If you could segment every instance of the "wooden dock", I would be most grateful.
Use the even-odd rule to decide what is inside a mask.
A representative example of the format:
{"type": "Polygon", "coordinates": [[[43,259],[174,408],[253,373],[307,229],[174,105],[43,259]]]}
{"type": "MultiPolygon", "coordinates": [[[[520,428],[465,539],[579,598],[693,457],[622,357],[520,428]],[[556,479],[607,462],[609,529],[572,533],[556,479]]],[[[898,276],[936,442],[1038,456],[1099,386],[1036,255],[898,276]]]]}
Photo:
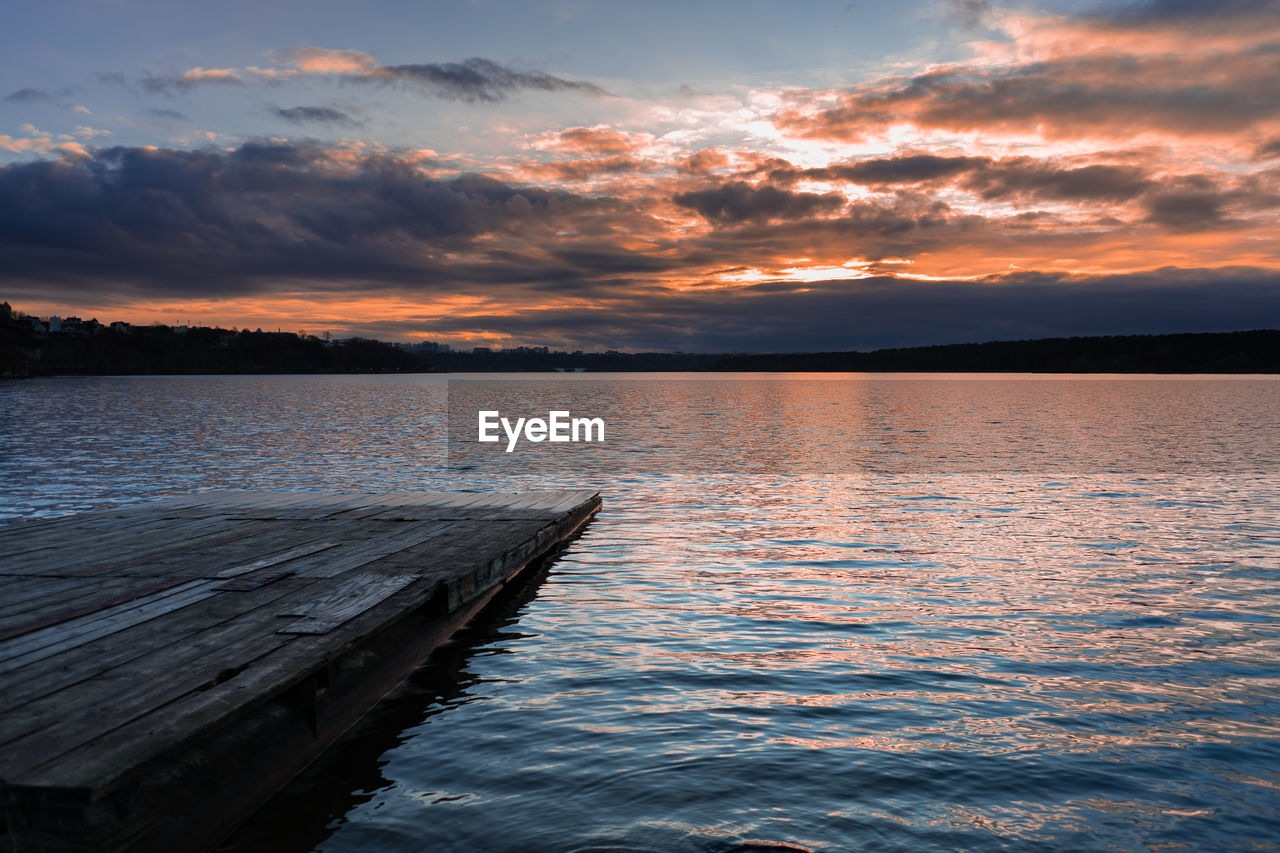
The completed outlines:
{"type": "Polygon", "coordinates": [[[477,612],[507,580],[531,563],[554,554],[600,507],[599,495],[588,490],[523,493],[402,494],[381,495],[201,493],[58,519],[0,525],[0,794],[4,810],[4,848],[12,850],[199,850],[214,843],[290,778],[477,612]]]}

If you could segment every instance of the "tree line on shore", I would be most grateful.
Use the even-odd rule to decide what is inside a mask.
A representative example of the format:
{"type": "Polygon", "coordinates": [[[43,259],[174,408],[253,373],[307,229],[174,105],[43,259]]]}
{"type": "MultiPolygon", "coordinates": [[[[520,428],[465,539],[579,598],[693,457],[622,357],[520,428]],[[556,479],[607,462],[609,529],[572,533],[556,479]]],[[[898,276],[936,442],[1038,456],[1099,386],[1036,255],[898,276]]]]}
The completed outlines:
{"type": "Polygon", "coordinates": [[[336,341],[292,333],[158,325],[132,326],[122,323],[103,325],[94,320],[38,321],[13,312],[7,303],[0,304],[0,378],[54,375],[225,374],[364,372],[414,371],[421,368],[412,353],[380,341],[357,338],[336,341]]]}
{"type": "Polygon", "coordinates": [[[14,312],[7,303],[0,303],[0,377],[71,375],[404,372],[647,371],[1049,372],[1182,373],[1280,373],[1280,330],[1060,338],[837,352],[732,354],[594,352],[557,352],[544,347],[454,352],[430,347],[410,347],[361,338],[331,340],[303,334],[195,327],[104,325],[92,320],[43,321],[14,312]]]}
{"type": "Polygon", "coordinates": [[[1039,372],[1068,373],[1280,373],[1280,329],[1229,332],[1076,337],[973,343],[884,349],[868,352],[832,352],[728,356],[719,361],[720,370],[915,372],[1039,372]]]}

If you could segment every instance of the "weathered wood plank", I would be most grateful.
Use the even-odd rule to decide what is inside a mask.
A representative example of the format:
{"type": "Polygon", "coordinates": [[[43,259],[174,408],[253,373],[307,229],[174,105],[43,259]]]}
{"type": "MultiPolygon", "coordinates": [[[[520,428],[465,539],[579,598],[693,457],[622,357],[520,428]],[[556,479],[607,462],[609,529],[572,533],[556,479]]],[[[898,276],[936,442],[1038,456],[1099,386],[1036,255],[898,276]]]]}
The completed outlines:
{"type": "Polygon", "coordinates": [[[256,571],[265,568],[279,565],[297,558],[314,554],[334,548],[339,543],[330,541],[322,541],[307,544],[296,547],[252,561],[216,571],[213,575],[220,578],[230,578],[256,571]]]}
{"type": "Polygon", "coordinates": [[[61,624],[151,595],[181,583],[183,579],[174,577],[142,578],[125,577],[87,583],[75,578],[76,587],[57,591],[44,598],[23,602],[21,612],[6,614],[0,621],[0,642],[9,639],[61,624]]]}
{"type": "Polygon", "coordinates": [[[545,495],[528,503],[527,508],[555,513],[586,500],[594,493],[586,491],[572,492],[561,495],[545,495]]]}
{"type": "Polygon", "coordinates": [[[321,501],[317,501],[316,505],[309,508],[311,513],[310,517],[314,519],[320,519],[338,515],[344,512],[366,506],[370,500],[374,499],[376,495],[362,494],[360,495],[351,495],[327,497],[321,501]]]}
{"type": "Polygon", "coordinates": [[[72,570],[75,574],[97,577],[128,575],[142,576],[177,575],[191,578],[210,575],[220,568],[251,556],[274,551],[300,541],[309,541],[318,537],[314,532],[293,529],[287,524],[273,522],[253,524],[221,516],[206,520],[204,526],[183,527],[183,531],[196,530],[200,534],[185,539],[166,532],[170,539],[166,542],[157,537],[135,552],[122,552],[116,560],[108,559],[72,570]]]}
{"type": "Polygon", "coordinates": [[[458,523],[453,521],[432,521],[392,523],[370,528],[377,533],[363,538],[352,538],[346,542],[341,550],[336,549],[314,557],[301,558],[290,564],[299,576],[312,577],[335,577],[343,573],[381,560],[399,552],[429,543],[447,534],[458,523]]]}
{"type": "Polygon", "coordinates": [[[330,515],[330,519],[365,519],[378,514],[386,510],[388,506],[395,504],[396,500],[392,495],[381,495],[369,498],[358,506],[330,515]]]}
{"type": "Polygon", "coordinates": [[[263,494],[261,501],[250,501],[244,504],[238,513],[242,515],[253,514],[257,516],[269,516],[275,514],[287,516],[299,507],[310,507],[315,505],[316,500],[315,496],[308,493],[276,493],[272,494],[263,494]]]}
{"type": "Polygon", "coordinates": [[[341,583],[323,596],[307,603],[303,606],[290,608],[280,612],[280,616],[301,617],[276,630],[278,634],[325,634],[389,597],[417,579],[414,575],[386,575],[357,573],[353,575],[344,575],[341,583]]]}
{"type": "Polygon", "coordinates": [[[0,676],[33,661],[45,658],[138,623],[172,611],[216,594],[212,588],[216,583],[203,579],[197,579],[172,586],[159,592],[120,604],[58,625],[46,627],[0,643],[0,676]]]}
{"type": "Polygon", "coordinates": [[[217,591],[234,591],[238,592],[256,589],[294,575],[291,569],[278,567],[259,571],[226,580],[212,588],[217,591]]]}
{"type": "MultiPolygon", "coordinates": [[[[204,520],[205,530],[195,518],[189,522],[193,526],[166,533],[167,539],[153,538],[149,544],[126,550],[127,540],[118,546],[105,542],[94,556],[76,564],[64,560],[54,563],[19,564],[19,570],[36,575],[93,578],[125,575],[148,576],[162,575],[215,576],[218,571],[296,546],[316,542],[326,531],[299,523],[283,521],[263,521],[253,522],[218,517],[204,520]]],[[[4,566],[13,567],[6,561],[0,561],[4,566]]]]}
{"type": "Polygon", "coordinates": [[[0,616],[0,620],[11,614],[20,613],[40,606],[39,600],[84,588],[84,580],[76,578],[59,578],[19,575],[0,576],[0,616]]]}
{"type": "Polygon", "coordinates": [[[19,522],[2,528],[6,534],[1,541],[0,558],[6,560],[24,554],[40,551],[55,551],[87,545],[101,547],[108,543],[131,535],[136,536],[146,531],[156,531],[182,523],[184,519],[140,512],[135,514],[101,516],[95,513],[70,516],[47,525],[32,527],[19,522]]]}
{"type": "Polygon", "coordinates": [[[263,629],[253,617],[255,611],[262,607],[262,621],[278,624],[277,610],[296,596],[306,599],[309,579],[285,578],[281,583],[233,595],[210,598],[203,607],[170,612],[112,634],[99,637],[55,656],[31,662],[5,677],[7,707],[16,708],[34,699],[54,693],[127,663],[177,647],[189,641],[201,642],[211,635],[214,642],[226,642],[226,635],[207,633],[245,628],[255,632],[263,629]]]}
{"type": "Polygon", "coordinates": [[[528,509],[535,502],[544,498],[546,494],[539,492],[525,493],[516,495],[511,501],[505,502],[488,502],[484,504],[485,508],[494,509],[500,509],[508,511],[515,511],[528,509]]]}
{"type": "Polygon", "coordinates": [[[175,554],[189,549],[197,543],[232,541],[240,536],[235,528],[244,523],[205,518],[183,519],[173,524],[140,529],[125,524],[117,531],[98,540],[92,539],[62,547],[50,547],[4,559],[0,564],[0,573],[81,576],[105,574],[122,565],[166,554],[175,554]]]}

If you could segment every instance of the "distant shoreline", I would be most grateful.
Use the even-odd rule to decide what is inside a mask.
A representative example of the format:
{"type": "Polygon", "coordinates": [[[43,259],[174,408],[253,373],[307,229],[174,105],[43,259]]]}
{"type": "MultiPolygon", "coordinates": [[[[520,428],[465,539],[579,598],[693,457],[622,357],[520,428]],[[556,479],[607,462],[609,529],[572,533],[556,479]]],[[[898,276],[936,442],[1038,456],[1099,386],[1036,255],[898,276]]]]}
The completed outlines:
{"type": "Polygon", "coordinates": [[[242,375],[554,372],[830,372],[1033,373],[1280,374],[1280,330],[1054,338],[883,349],[867,352],[761,353],[753,354],[691,353],[558,352],[540,348],[451,352],[363,339],[328,340],[291,333],[159,326],[134,327],[81,322],[51,330],[35,319],[15,314],[0,317],[0,378],[127,375],[242,375]]]}

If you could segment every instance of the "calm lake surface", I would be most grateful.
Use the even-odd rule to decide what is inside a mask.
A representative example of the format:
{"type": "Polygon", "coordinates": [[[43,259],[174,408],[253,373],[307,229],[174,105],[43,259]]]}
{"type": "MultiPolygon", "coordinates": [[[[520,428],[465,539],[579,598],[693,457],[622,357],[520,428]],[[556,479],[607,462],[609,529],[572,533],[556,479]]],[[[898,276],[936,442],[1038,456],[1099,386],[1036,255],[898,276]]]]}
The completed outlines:
{"type": "Polygon", "coordinates": [[[422,669],[226,844],[224,850],[585,851],[1280,849],[1280,379],[1272,377],[588,374],[551,377],[159,377],[69,378],[0,383],[0,520],[40,517],[197,489],[338,490],[600,488],[605,508],[557,562],[522,584],[422,669]],[[606,443],[471,456],[466,432],[484,395],[525,416],[550,404],[607,419],[606,443]]]}

